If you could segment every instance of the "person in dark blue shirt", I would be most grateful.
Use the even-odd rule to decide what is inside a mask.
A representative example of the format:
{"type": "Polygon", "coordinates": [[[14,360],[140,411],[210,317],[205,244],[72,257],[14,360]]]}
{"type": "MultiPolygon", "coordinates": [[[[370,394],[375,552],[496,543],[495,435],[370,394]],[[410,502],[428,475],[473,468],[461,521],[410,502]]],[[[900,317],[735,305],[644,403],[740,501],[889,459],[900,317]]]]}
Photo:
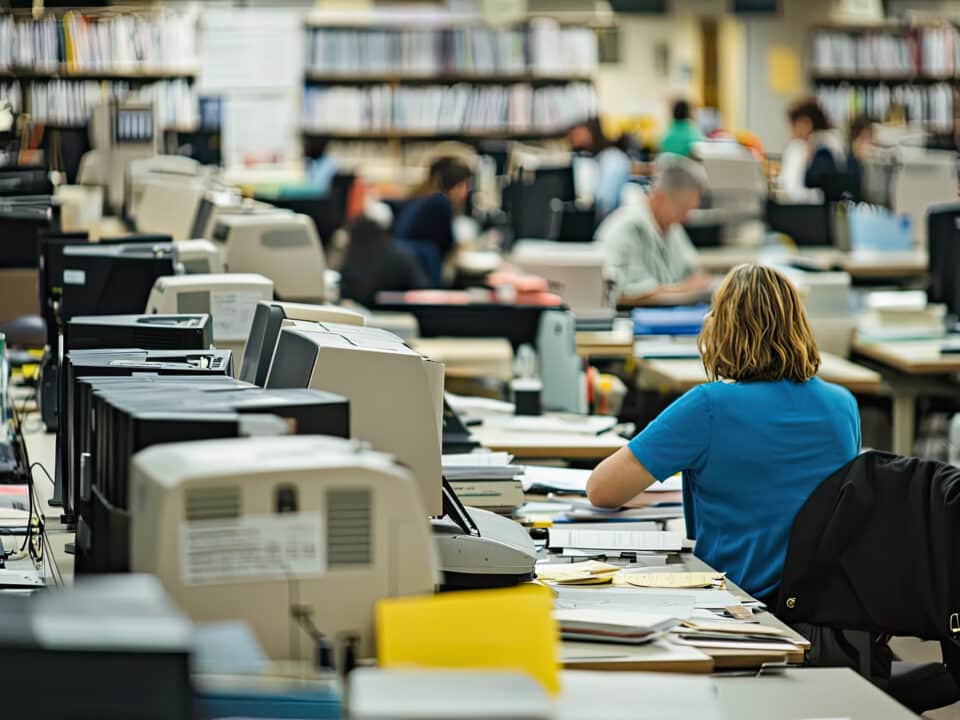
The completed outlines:
{"type": "Polygon", "coordinates": [[[442,266],[454,245],[453,226],[453,217],[463,210],[470,191],[472,172],[468,165],[460,158],[446,156],[437,159],[430,166],[427,179],[414,198],[405,203],[398,215],[394,228],[395,241],[410,251],[417,258],[433,287],[442,287],[442,266]]]}
{"type": "Polygon", "coordinates": [[[753,596],[770,604],[781,582],[791,527],[799,510],[822,481],[859,454],[861,438],[858,404],[847,390],[816,378],[821,359],[796,288],[777,270],[757,265],[744,265],[732,270],[717,294],[698,341],[709,382],[684,394],[628,444],[594,469],[586,489],[591,503],[603,507],[619,507],[655,482],[682,471],[688,534],[696,539],[695,554],[753,596]]]}

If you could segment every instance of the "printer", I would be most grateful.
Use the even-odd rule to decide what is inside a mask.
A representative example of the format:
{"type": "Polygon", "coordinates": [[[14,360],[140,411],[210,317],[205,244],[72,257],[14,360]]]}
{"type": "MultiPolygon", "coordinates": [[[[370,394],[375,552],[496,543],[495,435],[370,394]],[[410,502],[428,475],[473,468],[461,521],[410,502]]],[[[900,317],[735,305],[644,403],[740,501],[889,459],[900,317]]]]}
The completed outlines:
{"type": "Polygon", "coordinates": [[[313,305],[274,301],[262,301],[257,304],[248,338],[244,349],[239,377],[240,379],[262,387],[265,385],[281,329],[295,321],[330,322],[339,324],[363,326],[365,322],[364,316],[357,312],[335,306],[323,305],[313,305]]]}
{"type": "Polygon", "coordinates": [[[287,212],[263,212],[257,213],[223,215],[217,222],[212,238],[221,248],[227,270],[231,272],[260,272],[273,280],[277,296],[281,299],[322,303],[326,296],[325,285],[326,262],[324,252],[313,220],[306,215],[287,212]]]}
{"type": "Polygon", "coordinates": [[[191,221],[191,227],[188,237],[198,239],[212,239],[214,231],[221,217],[229,215],[248,215],[267,213],[290,213],[290,211],[281,209],[267,203],[243,197],[237,189],[232,187],[210,188],[201,198],[197,205],[191,221]]]}
{"type": "Polygon", "coordinates": [[[131,464],[131,570],[156,575],[179,607],[195,622],[242,620],[248,623],[267,655],[272,659],[297,660],[313,659],[313,641],[300,627],[295,614],[306,615],[328,639],[348,632],[358,635],[360,657],[372,657],[375,605],[380,598],[432,593],[437,581],[435,551],[424,507],[412,473],[382,453],[372,451],[346,440],[321,436],[288,436],[214,440],[156,445],[136,454],[131,464]]]}
{"type": "Polygon", "coordinates": [[[372,328],[331,324],[298,322],[281,330],[266,387],[309,387],[345,395],[350,401],[350,437],[370,443],[377,450],[390,452],[413,473],[425,512],[435,517],[434,532],[445,587],[486,587],[513,583],[532,578],[537,551],[528,534],[514,521],[481,509],[465,509],[442,478],[441,447],[443,424],[443,367],[414,351],[393,334],[372,328]]]}
{"type": "Polygon", "coordinates": [[[166,276],[157,278],[150,293],[145,310],[146,314],[210,313],[213,321],[213,338],[215,347],[229,349],[238,358],[242,356],[243,348],[250,331],[257,302],[272,300],[274,287],[272,282],[262,275],[250,273],[224,273],[166,276]]]}
{"type": "Polygon", "coordinates": [[[609,286],[604,274],[604,255],[594,243],[575,243],[523,240],[514,245],[511,255],[511,262],[527,272],[547,279],[550,291],[560,296],[576,315],[592,318],[600,316],[612,318],[616,313],[609,300],[609,286]]]}
{"type": "Polygon", "coordinates": [[[920,147],[900,146],[897,150],[897,163],[893,173],[891,192],[892,210],[895,215],[907,214],[911,219],[914,241],[922,248],[927,247],[927,229],[926,214],[929,207],[936,203],[956,201],[957,192],[957,162],[955,152],[930,150],[920,147]]]}
{"type": "Polygon", "coordinates": [[[82,156],[78,172],[77,183],[81,185],[94,185],[106,188],[108,204],[115,214],[120,214],[125,204],[125,191],[128,165],[135,160],[150,158],[158,154],[161,136],[158,119],[153,105],[148,102],[112,99],[95,107],[90,120],[90,136],[92,149],[82,156]]]}

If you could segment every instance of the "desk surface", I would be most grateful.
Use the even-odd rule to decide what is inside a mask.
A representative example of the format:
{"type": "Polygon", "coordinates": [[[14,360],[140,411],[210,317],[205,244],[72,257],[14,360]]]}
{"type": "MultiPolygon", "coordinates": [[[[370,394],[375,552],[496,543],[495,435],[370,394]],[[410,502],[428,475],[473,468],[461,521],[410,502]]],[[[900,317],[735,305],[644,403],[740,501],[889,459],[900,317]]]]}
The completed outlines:
{"type": "Polygon", "coordinates": [[[763,258],[780,259],[784,261],[798,259],[823,269],[843,269],[854,278],[870,278],[875,279],[917,277],[925,276],[928,271],[928,260],[926,252],[921,250],[883,252],[859,251],[847,253],[830,247],[802,247],[795,250],[784,248],[737,247],[699,248],[698,253],[700,265],[706,272],[725,273],[737,265],[757,261],[763,258]]]}
{"type": "Polygon", "coordinates": [[[692,718],[703,720],[806,720],[813,718],[844,718],[848,720],[906,720],[915,716],[860,676],[847,668],[803,668],[759,677],[698,677],[640,673],[603,673],[567,671],[562,674],[562,691],[558,700],[556,720],[676,720],[692,718]]]}
{"type": "MultiPolygon", "coordinates": [[[[671,390],[681,393],[708,381],[700,359],[648,359],[638,358],[639,371],[658,384],[665,385],[671,390]]],[[[870,369],[828,353],[821,353],[822,364],[819,375],[822,379],[845,387],[854,393],[871,394],[880,392],[882,380],[880,374],[870,369]]]]}
{"type": "Polygon", "coordinates": [[[855,338],[853,350],[864,357],[910,375],[952,374],[960,372],[960,354],[941,354],[940,349],[942,344],[941,340],[867,342],[855,338]]]}
{"type": "Polygon", "coordinates": [[[519,459],[603,460],[627,444],[627,440],[611,431],[597,435],[584,435],[530,432],[507,432],[501,429],[480,426],[469,428],[471,433],[481,445],[494,451],[510,453],[519,459]]]}

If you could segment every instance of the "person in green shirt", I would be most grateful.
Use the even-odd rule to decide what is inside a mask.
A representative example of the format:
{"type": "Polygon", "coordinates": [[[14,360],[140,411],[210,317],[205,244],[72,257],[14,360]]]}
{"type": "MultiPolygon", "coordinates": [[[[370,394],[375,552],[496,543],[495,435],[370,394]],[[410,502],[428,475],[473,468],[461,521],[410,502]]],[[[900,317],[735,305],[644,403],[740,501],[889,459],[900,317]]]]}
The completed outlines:
{"type": "Polygon", "coordinates": [[[679,100],[674,103],[672,111],[673,121],[668,131],[661,141],[660,152],[669,153],[687,157],[691,155],[693,145],[704,139],[703,134],[692,118],[691,104],[685,100],[679,100]]]}

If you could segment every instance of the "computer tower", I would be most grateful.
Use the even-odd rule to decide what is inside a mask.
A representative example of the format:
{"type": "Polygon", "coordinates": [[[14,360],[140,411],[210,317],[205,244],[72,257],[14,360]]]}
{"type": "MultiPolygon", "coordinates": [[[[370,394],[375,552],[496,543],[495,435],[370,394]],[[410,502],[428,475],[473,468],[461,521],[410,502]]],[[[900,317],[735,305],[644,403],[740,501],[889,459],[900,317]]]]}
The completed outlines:
{"type": "Polygon", "coordinates": [[[65,349],[123,348],[188,350],[193,349],[199,350],[211,347],[213,343],[211,316],[206,313],[170,315],[107,315],[74,317],[66,324],[64,336],[65,349]]]}

